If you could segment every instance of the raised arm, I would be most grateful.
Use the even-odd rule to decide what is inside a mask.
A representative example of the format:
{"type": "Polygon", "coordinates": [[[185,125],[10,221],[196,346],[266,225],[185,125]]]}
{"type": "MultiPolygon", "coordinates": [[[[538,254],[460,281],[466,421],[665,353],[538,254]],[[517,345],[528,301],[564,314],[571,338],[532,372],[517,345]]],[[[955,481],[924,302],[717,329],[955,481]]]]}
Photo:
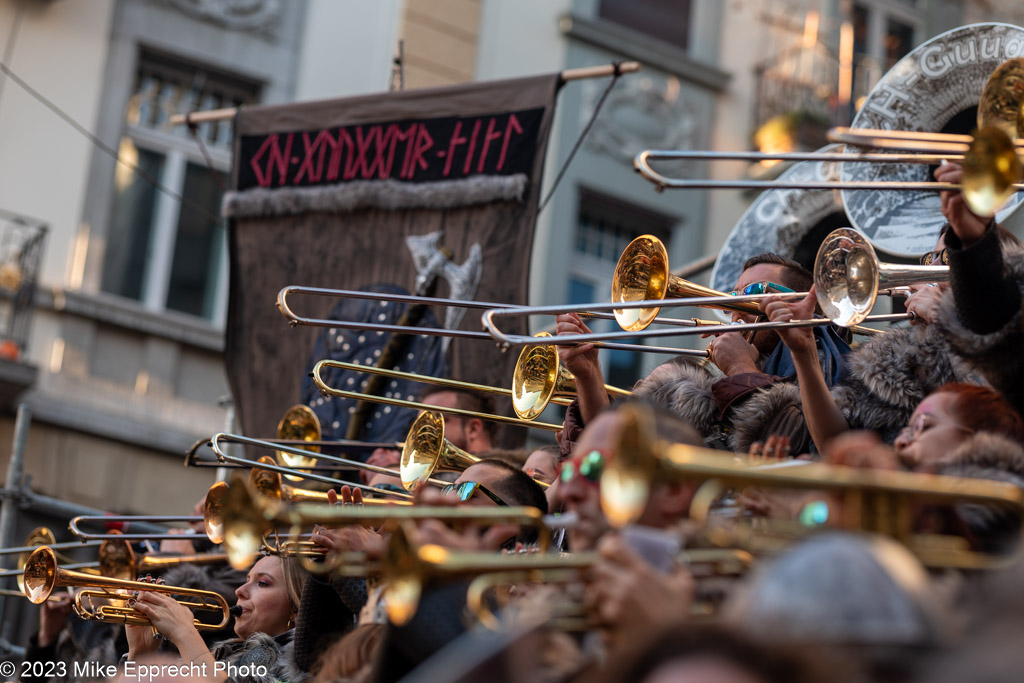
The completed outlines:
{"type": "MultiPolygon", "coordinates": [[[[833,399],[820,366],[812,328],[777,329],[779,336],[790,351],[796,371],[804,417],[811,437],[820,452],[828,441],[849,430],[849,425],[833,399]]],[[[772,322],[812,319],[816,299],[813,287],[806,298],[798,302],[787,303],[776,297],[766,298],[762,303],[762,309],[772,322]]]]}

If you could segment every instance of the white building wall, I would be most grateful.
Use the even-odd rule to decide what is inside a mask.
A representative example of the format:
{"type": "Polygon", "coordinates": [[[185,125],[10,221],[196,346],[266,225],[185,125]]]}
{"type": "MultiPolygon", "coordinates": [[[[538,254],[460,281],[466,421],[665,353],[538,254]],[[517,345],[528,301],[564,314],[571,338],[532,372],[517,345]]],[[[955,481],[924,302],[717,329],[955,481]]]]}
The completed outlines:
{"type": "MultiPolygon", "coordinates": [[[[0,104],[0,198],[0,207],[49,223],[39,282],[44,286],[62,286],[67,283],[74,240],[81,219],[87,169],[94,150],[92,143],[10,79],[5,79],[0,104]]],[[[88,2],[0,2],[0,53],[10,53],[10,69],[88,130],[95,130],[109,39],[113,0],[96,0],[88,2]],[[12,49],[7,45],[18,11],[22,13],[12,49]]]]}
{"type": "Polygon", "coordinates": [[[403,0],[309,0],[300,57],[295,97],[299,101],[356,95],[384,91],[388,88],[392,62],[398,39],[398,28],[402,14],[403,0]]]}

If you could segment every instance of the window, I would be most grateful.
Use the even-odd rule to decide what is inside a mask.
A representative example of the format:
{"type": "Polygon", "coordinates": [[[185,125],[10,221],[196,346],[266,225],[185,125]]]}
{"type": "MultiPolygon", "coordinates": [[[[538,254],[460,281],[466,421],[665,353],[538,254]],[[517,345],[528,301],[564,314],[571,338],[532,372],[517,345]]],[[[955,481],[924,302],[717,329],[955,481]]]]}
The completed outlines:
{"type": "Polygon", "coordinates": [[[598,13],[600,18],[643,33],[683,49],[687,49],[690,18],[690,0],[600,0],[598,13]]]}
{"type": "Polygon", "coordinates": [[[139,173],[121,164],[116,167],[108,241],[101,286],[104,291],[140,301],[146,307],[154,311],[172,310],[201,317],[220,324],[226,308],[226,235],[220,216],[221,182],[227,182],[232,134],[230,121],[202,124],[198,131],[221,178],[211,171],[191,134],[185,127],[170,128],[166,123],[173,113],[236,106],[258,101],[260,85],[245,79],[143,49],[125,116],[125,130],[119,146],[120,157],[141,169],[139,173]],[[185,199],[184,203],[154,187],[151,178],[185,199]]]}
{"type": "MultiPolygon", "coordinates": [[[[675,219],[589,190],[581,190],[579,216],[576,229],[574,255],[569,262],[569,304],[582,304],[608,300],[613,272],[619,257],[629,242],[642,234],[653,234],[666,243],[667,249],[675,219]]],[[[604,373],[608,384],[629,389],[642,374],[644,354],[621,350],[611,350],[601,354],[604,373]]],[[[616,331],[620,329],[612,320],[590,320],[586,323],[596,332],[616,331]]]]}
{"type": "Polygon", "coordinates": [[[855,0],[850,18],[853,28],[854,103],[865,96],[880,78],[915,46],[921,25],[921,20],[914,0],[855,0]]]}

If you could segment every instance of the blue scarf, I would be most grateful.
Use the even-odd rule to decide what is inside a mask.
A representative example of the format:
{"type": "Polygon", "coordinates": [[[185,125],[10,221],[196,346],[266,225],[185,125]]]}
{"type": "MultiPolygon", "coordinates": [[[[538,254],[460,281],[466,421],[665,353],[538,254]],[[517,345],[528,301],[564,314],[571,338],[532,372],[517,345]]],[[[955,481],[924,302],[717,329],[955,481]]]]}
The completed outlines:
{"type": "MultiPolygon", "coordinates": [[[[844,356],[851,351],[851,347],[840,337],[834,326],[830,325],[815,327],[813,332],[820,359],[823,359],[822,367],[827,385],[830,389],[846,375],[846,365],[844,361],[844,356]]],[[[762,371],[768,374],[789,378],[795,377],[796,371],[789,349],[780,341],[769,356],[762,371]]]]}

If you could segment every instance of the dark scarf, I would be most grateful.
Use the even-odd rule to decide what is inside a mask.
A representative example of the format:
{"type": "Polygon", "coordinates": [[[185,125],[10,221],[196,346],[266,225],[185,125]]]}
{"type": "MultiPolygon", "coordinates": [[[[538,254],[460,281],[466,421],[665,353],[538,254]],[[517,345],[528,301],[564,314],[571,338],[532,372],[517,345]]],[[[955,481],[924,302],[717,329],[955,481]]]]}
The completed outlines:
{"type": "MultiPolygon", "coordinates": [[[[841,380],[847,373],[847,367],[843,357],[851,351],[851,347],[842,339],[832,325],[815,327],[813,331],[820,362],[827,386],[831,388],[841,380]]],[[[767,359],[763,367],[763,373],[789,378],[796,376],[796,369],[790,352],[786,345],[780,341],[767,359]]]]}

